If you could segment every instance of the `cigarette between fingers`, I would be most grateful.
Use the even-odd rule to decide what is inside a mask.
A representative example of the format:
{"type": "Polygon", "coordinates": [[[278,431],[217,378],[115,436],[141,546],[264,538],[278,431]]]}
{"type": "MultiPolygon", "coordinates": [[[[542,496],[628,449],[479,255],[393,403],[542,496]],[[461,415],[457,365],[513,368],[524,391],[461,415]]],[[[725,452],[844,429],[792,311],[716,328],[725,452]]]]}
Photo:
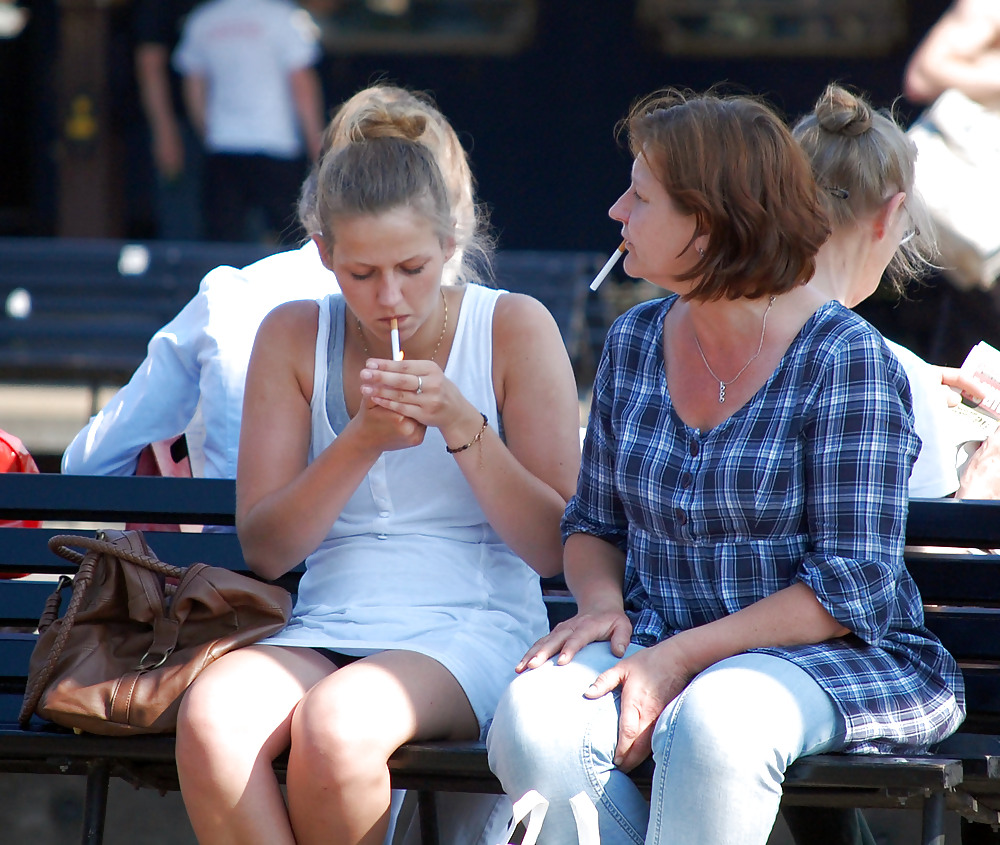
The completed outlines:
{"type": "Polygon", "coordinates": [[[624,240],[609,258],[598,274],[590,284],[590,290],[596,291],[610,272],[625,251],[626,244],[624,240]]]}

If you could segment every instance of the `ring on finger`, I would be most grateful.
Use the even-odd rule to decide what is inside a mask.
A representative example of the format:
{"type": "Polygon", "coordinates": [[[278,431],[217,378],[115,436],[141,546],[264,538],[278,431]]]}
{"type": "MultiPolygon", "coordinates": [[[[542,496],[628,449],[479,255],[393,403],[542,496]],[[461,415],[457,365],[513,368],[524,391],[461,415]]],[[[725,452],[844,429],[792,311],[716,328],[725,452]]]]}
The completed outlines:
{"type": "Polygon", "coordinates": [[[415,393],[418,395],[422,393],[422,377],[418,375],[417,378],[417,387],[415,393]]]}

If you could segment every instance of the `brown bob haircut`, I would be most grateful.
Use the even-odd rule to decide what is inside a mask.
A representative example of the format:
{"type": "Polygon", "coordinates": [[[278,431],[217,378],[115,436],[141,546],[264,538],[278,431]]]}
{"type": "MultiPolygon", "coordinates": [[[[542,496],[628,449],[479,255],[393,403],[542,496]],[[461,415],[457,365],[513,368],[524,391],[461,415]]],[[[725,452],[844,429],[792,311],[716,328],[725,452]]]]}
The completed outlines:
{"type": "Polygon", "coordinates": [[[643,156],[678,208],[696,219],[695,237],[708,234],[708,242],[703,256],[682,280],[702,279],[686,296],[698,300],[753,298],[780,294],[808,281],[815,271],[815,254],[830,232],[826,215],[820,204],[810,162],[779,117],[764,103],[746,96],[698,94],[666,88],[637,101],[622,125],[633,157],[643,156]]]}

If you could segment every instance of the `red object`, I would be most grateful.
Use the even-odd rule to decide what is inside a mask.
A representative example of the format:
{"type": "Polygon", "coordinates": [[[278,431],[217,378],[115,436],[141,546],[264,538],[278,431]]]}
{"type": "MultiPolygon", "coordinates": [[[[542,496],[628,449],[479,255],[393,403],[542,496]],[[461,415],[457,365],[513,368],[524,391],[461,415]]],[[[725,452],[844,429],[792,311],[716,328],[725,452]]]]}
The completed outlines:
{"type": "MultiPolygon", "coordinates": [[[[20,439],[0,429],[0,473],[12,472],[31,473],[39,473],[38,468],[34,460],[20,439]]],[[[33,520],[0,520],[0,527],[17,527],[36,528],[40,526],[40,522],[33,520]]],[[[0,579],[8,579],[20,577],[20,573],[0,573],[0,579]]]]}
{"type": "MultiPolygon", "coordinates": [[[[34,460],[20,439],[0,429],[0,473],[14,472],[25,473],[39,473],[38,468],[34,460]]],[[[0,527],[39,527],[40,522],[31,520],[0,520],[0,527]]]]}

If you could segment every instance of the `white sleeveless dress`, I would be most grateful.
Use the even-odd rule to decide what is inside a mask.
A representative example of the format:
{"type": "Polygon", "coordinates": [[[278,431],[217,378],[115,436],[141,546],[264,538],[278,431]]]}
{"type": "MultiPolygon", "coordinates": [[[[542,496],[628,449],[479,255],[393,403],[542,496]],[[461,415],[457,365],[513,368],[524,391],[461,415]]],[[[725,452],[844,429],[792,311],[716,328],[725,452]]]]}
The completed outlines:
{"type": "MultiPolygon", "coordinates": [[[[490,526],[437,428],[429,428],[420,446],[382,454],[345,507],[320,547],[307,558],[292,619],[282,632],[262,642],[269,644],[327,648],[355,656],[393,649],[416,651],[440,662],[454,675],[469,698],[484,736],[500,696],[514,676],[513,667],[530,645],[548,630],[537,574],[509,549],[490,526]]],[[[445,374],[496,428],[499,418],[492,378],[492,320],[495,303],[504,292],[473,285],[466,287],[445,374]]],[[[346,305],[339,294],[320,301],[312,411],[311,461],[315,459],[345,427],[349,419],[344,399],[342,369],[346,305]]]]}

